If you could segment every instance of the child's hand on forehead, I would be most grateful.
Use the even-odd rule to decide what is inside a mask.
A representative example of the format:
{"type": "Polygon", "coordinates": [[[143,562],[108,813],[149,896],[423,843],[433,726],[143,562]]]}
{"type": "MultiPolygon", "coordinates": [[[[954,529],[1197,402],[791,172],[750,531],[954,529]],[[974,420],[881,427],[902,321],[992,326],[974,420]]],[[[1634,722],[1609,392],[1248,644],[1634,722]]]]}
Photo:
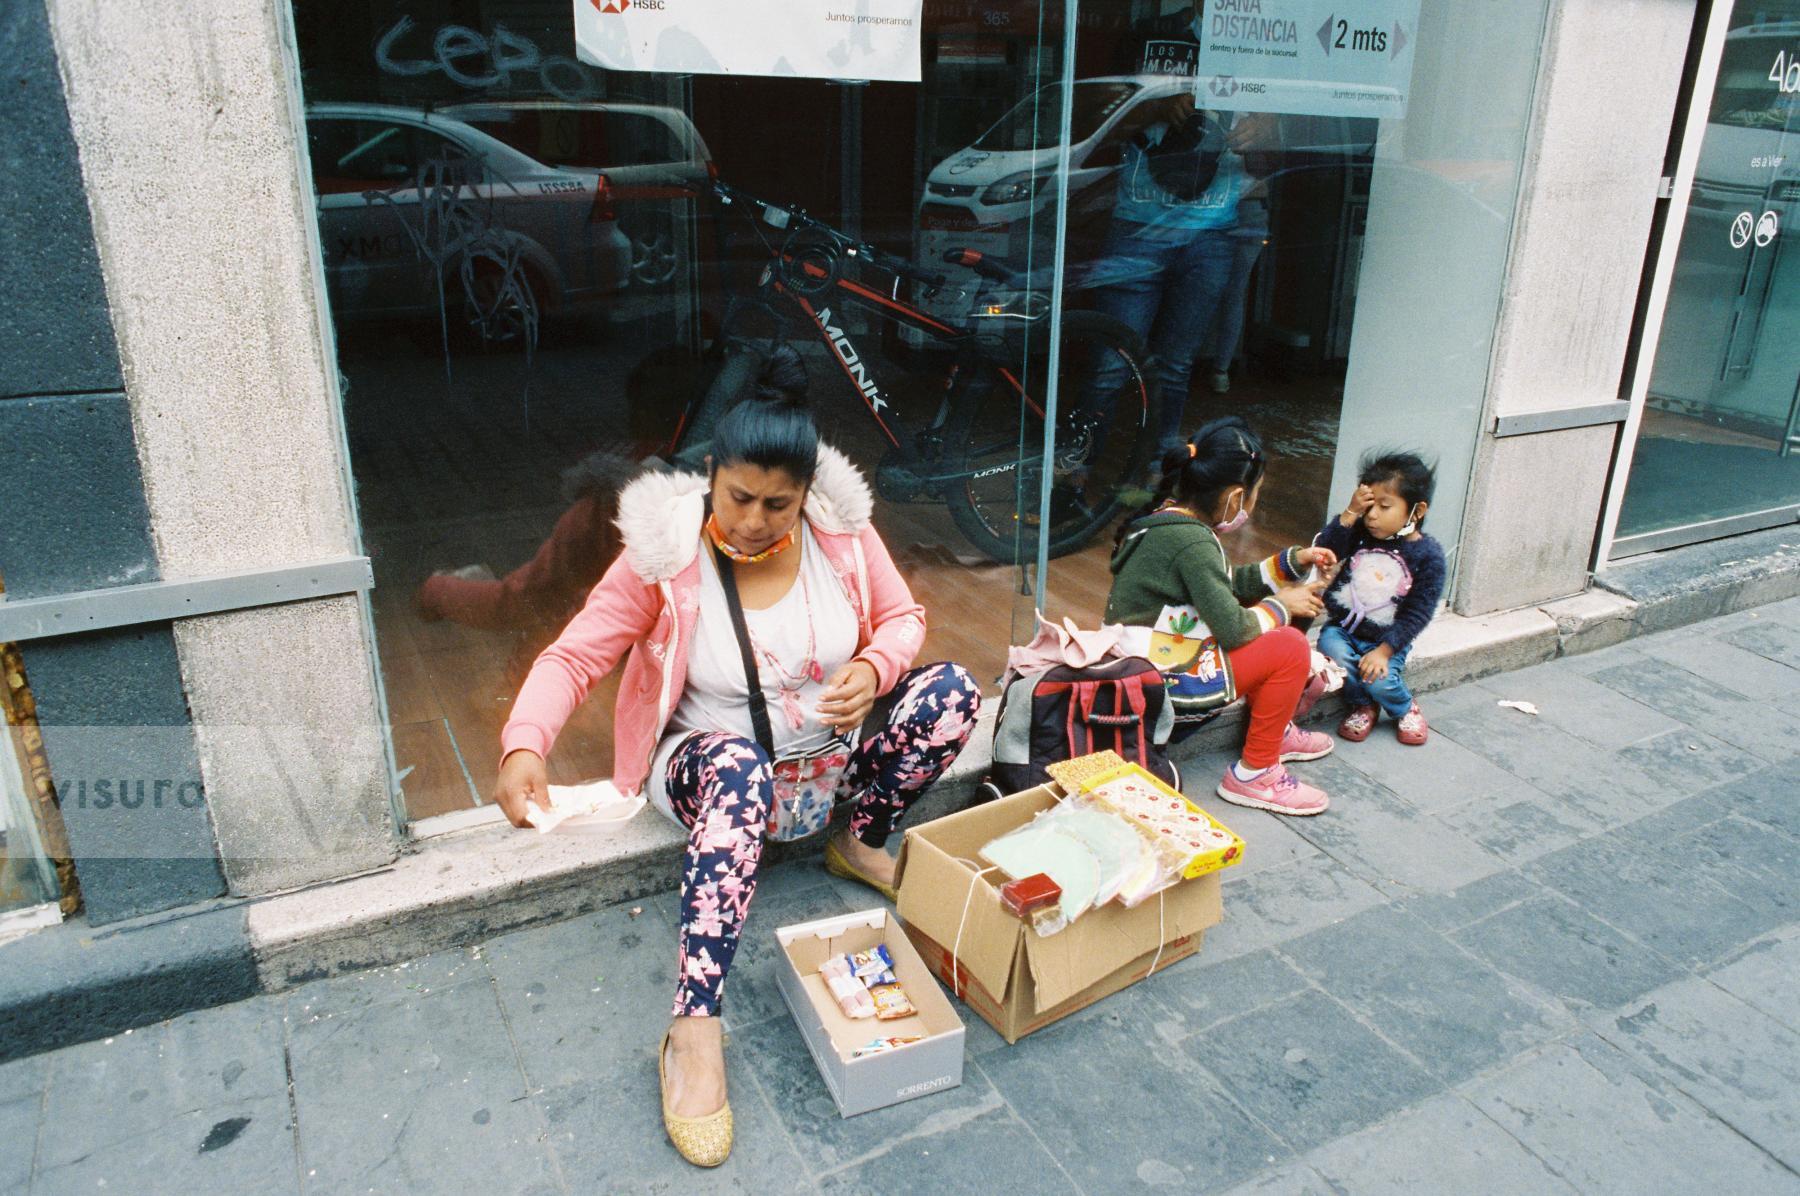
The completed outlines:
{"type": "Polygon", "coordinates": [[[1366,484],[1358,484],[1342,516],[1342,521],[1345,526],[1350,526],[1365,516],[1373,504],[1375,497],[1373,488],[1366,484]]]}

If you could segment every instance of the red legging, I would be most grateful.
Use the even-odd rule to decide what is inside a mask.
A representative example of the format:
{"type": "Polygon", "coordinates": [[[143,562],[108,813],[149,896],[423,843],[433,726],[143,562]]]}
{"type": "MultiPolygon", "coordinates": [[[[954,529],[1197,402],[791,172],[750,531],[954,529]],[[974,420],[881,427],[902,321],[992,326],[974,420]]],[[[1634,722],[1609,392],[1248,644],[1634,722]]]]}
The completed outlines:
{"type": "Polygon", "coordinates": [[[1250,711],[1250,724],[1242,754],[1243,764],[1252,769],[1266,768],[1278,763],[1282,736],[1293,717],[1310,673],[1310,647],[1304,633],[1291,626],[1284,626],[1265,633],[1227,654],[1238,694],[1245,699],[1250,711]]]}

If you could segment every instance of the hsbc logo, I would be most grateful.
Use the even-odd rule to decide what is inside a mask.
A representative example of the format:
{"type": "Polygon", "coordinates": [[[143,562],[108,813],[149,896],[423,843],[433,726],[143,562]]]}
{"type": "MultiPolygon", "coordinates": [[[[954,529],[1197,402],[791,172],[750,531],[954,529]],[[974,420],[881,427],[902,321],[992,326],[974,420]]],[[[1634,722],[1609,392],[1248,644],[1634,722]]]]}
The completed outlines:
{"type": "Polygon", "coordinates": [[[1239,89],[1239,85],[1235,78],[1228,76],[1217,76],[1211,81],[1210,89],[1213,95],[1220,98],[1228,98],[1236,94],[1239,89]]]}
{"type": "Polygon", "coordinates": [[[594,0],[595,6],[601,14],[612,14],[621,13],[631,6],[633,0],[594,0]]]}

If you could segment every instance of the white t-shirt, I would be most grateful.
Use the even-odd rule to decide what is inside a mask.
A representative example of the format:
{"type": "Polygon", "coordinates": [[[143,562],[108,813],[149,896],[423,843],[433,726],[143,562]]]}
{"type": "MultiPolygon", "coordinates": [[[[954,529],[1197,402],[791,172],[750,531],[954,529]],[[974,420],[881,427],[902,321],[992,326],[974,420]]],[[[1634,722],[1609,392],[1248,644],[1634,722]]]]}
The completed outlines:
{"type": "MultiPolygon", "coordinates": [[[[777,757],[803,755],[827,744],[835,732],[818,721],[816,707],[834,673],[855,655],[859,631],[855,610],[809,527],[803,520],[796,548],[802,553],[799,573],[786,594],[769,608],[744,611],[754,647],[777,757]],[[805,719],[798,730],[791,725],[782,702],[784,680],[802,676],[810,638],[823,681],[806,680],[795,694],[805,719]],[[763,649],[773,654],[789,677],[784,677],[760,655],[763,649]]],[[[666,765],[676,746],[693,731],[725,732],[755,741],[742,658],[711,545],[701,546],[700,605],[688,656],[685,687],[652,761],[648,787],[651,800],[667,814],[670,808],[665,788],[666,765]]]]}

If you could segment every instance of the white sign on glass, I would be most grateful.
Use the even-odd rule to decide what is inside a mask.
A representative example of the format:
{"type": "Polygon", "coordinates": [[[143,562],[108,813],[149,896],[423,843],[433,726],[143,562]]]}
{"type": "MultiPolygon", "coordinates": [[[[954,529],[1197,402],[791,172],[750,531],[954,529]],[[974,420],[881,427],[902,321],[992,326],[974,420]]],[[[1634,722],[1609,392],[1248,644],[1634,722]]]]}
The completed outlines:
{"type": "Polygon", "coordinates": [[[1199,40],[1197,83],[1200,101],[1210,108],[1278,113],[1379,117],[1404,116],[1409,92],[1421,0],[1205,0],[1198,6],[1199,40]]]}
{"type": "Polygon", "coordinates": [[[581,61],[611,70],[698,74],[728,74],[912,82],[920,81],[922,0],[573,0],[577,54],[581,61]]]}

